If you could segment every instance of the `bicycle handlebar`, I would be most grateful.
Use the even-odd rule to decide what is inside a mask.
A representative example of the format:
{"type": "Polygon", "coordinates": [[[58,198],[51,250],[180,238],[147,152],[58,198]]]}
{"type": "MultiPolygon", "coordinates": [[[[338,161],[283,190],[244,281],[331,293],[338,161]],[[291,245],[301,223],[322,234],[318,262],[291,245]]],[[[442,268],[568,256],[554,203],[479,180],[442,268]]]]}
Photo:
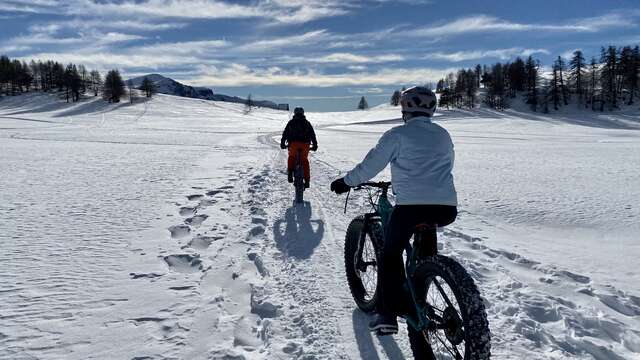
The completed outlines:
{"type": "Polygon", "coordinates": [[[379,181],[381,182],[368,182],[362,183],[352,188],[355,190],[360,190],[363,188],[368,187],[384,189],[388,189],[392,185],[391,182],[383,181],[379,181]]]}

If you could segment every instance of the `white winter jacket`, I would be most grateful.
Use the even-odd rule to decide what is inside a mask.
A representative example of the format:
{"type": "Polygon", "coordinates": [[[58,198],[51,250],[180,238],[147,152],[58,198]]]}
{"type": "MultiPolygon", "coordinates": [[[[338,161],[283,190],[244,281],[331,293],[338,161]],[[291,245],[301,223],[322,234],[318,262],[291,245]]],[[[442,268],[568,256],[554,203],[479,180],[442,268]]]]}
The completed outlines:
{"type": "Polygon", "coordinates": [[[449,133],[439,125],[432,123],[429,117],[416,117],[409,120],[403,125],[395,127],[384,133],[375,147],[369,151],[364,160],[345,176],[346,185],[354,186],[367,181],[374,177],[390,163],[393,189],[396,196],[396,205],[417,205],[424,204],[457,206],[457,196],[453,180],[452,170],[454,162],[454,148],[449,133]]]}

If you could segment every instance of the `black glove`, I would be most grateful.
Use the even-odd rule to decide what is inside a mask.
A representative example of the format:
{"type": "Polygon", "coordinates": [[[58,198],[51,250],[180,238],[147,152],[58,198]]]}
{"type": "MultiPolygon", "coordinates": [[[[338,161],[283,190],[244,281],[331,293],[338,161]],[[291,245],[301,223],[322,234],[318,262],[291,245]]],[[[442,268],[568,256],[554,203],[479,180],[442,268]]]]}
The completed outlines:
{"type": "Polygon", "coordinates": [[[285,143],[283,142],[281,142],[280,147],[282,149],[286,149],[287,147],[285,143]]]}
{"type": "Polygon", "coordinates": [[[314,143],[311,148],[311,151],[315,151],[313,152],[317,151],[318,147],[318,145],[314,143]]]}
{"type": "Polygon", "coordinates": [[[345,193],[349,191],[351,187],[345,183],[344,178],[340,178],[336,180],[334,180],[331,184],[331,185],[330,189],[337,194],[341,194],[345,193]]]}

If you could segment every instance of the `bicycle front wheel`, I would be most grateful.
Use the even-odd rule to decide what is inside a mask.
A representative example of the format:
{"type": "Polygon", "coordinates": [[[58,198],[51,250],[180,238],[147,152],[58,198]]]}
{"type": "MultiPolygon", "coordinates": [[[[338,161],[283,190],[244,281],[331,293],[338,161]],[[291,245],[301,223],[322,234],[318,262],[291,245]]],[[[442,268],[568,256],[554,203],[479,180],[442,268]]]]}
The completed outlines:
{"type": "Polygon", "coordinates": [[[365,221],[363,215],[352,220],[348,227],[345,239],[345,245],[344,260],[348,284],[352,295],[358,307],[363,311],[369,313],[374,311],[378,297],[378,262],[380,245],[382,240],[382,235],[380,223],[373,223],[365,227],[365,221]]]}
{"type": "Polygon", "coordinates": [[[414,357],[420,358],[432,350],[435,359],[485,360],[490,358],[490,332],[485,307],[479,292],[473,280],[466,270],[453,259],[440,255],[425,257],[416,270],[414,280],[418,286],[424,292],[421,298],[427,305],[429,318],[437,324],[437,330],[425,330],[421,332],[409,328],[409,337],[414,357]]]}

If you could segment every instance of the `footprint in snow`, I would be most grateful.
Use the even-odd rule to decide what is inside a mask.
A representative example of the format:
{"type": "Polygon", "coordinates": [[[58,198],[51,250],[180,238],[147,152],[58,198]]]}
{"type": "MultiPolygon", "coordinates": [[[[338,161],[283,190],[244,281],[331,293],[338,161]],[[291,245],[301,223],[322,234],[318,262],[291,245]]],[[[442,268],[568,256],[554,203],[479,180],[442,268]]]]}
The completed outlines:
{"type": "Polygon", "coordinates": [[[130,275],[132,279],[147,278],[151,279],[162,276],[162,274],[152,273],[132,273],[128,274],[130,275]]]}
{"type": "Polygon", "coordinates": [[[186,206],[180,208],[179,213],[182,216],[192,216],[194,215],[196,211],[196,207],[186,207],[186,206]]]}
{"type": "Polygon", "coordinates": [[[202,250],[207,249],[213,242],[222,238],[221,236],[217,236],[213,237],[199,235],[195,237],[188,243],[188,246],[195,249],[202,250]]]}
{"type": "Polygon", "coordinates": [[[214,199],[201,199],[199,203],[199,207],[204,208],[211,206],[217,203],[218,202],[214,199]]]}
{"type": "Polygon", "coordinates": [[[251,222],[254,224],[257,224],[265,226],[267,225],[267,220],[263,218],[257,217],[253,217],[251,222]]]}
{"type": "Polygon", "coordinates": [[[200,214],[202,215],[198,215],[185,219],[185,223],[192,226],[197,227],[199,227],[209,216],[205,214],[200,214]]]}
{"type": "Polygon", "coordinates": [[[253,227],[249,232],[250,236],[254,237],[265,233],[265,227],[260,225],[253,227]]]}
{"type": "Polygon", "coordinates": [[[267,214],[264,209],[254,206],[253,205],[250,209],[250,213],[255,216],[266,216],[267,214]]]}
{"type": "Polygon", "coordinates": [[[204,195],[200,194],[191,194],[193,195],[188,195],[187,198],[190,201],[198,200],[204,197],[204,195]]]}
{"type": "Polygon", "coordinates": [[[182,225],[177,225],[169,227],[168,230],[170,231],[172,239],[173,238],[181,238],[189,235],[190,231],[191,231],[189,226],[180,224],[182,225]]]}
{"type": "Polygon", "coordinates": [[[269,275],[269,274],[266,268],[262,259],[257,253],[253,252],[248,252],[247,257],[252,261],[253,261],[256,268],[261,275],[261,276],[265,277],[269,275]]]}
{"type": "Polygon", "coordinates": [[[199,255],[179,254],[172,255],[168,255],[163,258],[171,270],[183,273],[193,273],[202,270],[203,266],[199,255]]]}
{"type": "Polygon", "coordinates": [[[632,317],[640,315],[640,307],[636,306],[632,300],[620,296],[614,295],[601,294],[595,293],[596,297],[605,305],[621,314],[632,317]]]}

